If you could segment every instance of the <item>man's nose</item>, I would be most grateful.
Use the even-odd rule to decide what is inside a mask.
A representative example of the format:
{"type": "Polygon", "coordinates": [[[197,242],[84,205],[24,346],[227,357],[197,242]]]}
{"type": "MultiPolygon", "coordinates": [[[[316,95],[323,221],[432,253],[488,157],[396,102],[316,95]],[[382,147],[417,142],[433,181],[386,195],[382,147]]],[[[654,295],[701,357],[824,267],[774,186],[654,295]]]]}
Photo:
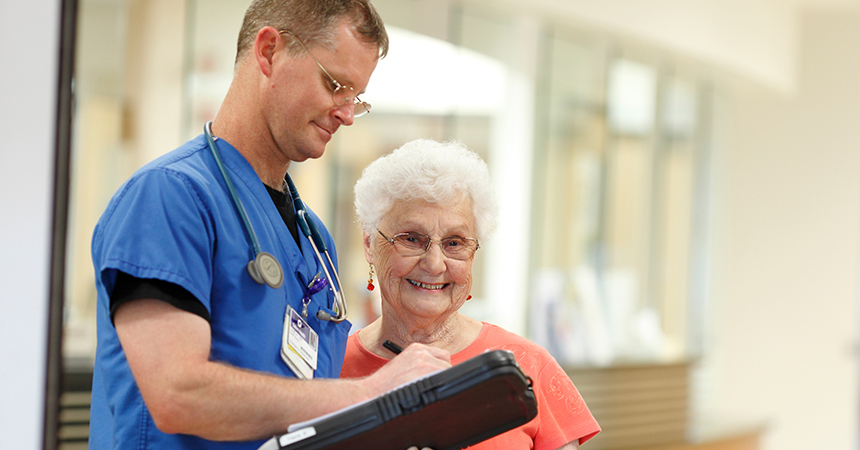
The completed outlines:
{"type": "Polygon", "coordinates": [[[341,125],[349,126],[354,123],[354,104],[350,103],[345,105],[336,106],[332,111],[332,115],[339,121],[341,125]]]}

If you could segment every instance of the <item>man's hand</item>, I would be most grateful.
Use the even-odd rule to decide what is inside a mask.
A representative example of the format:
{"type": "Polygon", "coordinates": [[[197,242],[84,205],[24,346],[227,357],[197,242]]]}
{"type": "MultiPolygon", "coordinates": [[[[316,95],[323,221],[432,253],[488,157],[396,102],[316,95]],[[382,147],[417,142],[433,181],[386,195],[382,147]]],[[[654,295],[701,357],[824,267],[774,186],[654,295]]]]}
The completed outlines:
{"type": "Polygon", "coordinates": [[[450,355],[447,351],[418,343],[411,345],[372,375],[367,378],[367,382],[377,389],[379,394],[389,391],[415,379],[425,376],[431,373],[446,369],[451,367],[450,355]]]}

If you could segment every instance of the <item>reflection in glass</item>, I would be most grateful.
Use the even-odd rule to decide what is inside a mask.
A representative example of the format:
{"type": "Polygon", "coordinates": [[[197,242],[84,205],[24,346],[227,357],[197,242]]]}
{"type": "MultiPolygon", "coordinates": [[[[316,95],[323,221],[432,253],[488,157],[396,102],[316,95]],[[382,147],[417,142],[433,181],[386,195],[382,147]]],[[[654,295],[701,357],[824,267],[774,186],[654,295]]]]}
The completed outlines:
{"type": "Polygon", "coordinates": [[[691,356],[690,330],[700,318],[691,315],[692,269],[692,256],[694,201],[704,202],[702,191],[697,189],[697,155],[704,140],[699,126],[695,79],[659,74],[653,65],[620,57],[604,64],[606,53],[596,42],[560,34],[549,36],[548,83],[542,98],[548,111],[546,143],[537,156],[536,208],[531,328],[534,338],[567,364],[602,365],[628,360],[653,362],[682,359],[691,356]],[[607,80],[604,92],[595,80],[607,80]],[[594,93],[606,92],[605,98],[594,93]]]}

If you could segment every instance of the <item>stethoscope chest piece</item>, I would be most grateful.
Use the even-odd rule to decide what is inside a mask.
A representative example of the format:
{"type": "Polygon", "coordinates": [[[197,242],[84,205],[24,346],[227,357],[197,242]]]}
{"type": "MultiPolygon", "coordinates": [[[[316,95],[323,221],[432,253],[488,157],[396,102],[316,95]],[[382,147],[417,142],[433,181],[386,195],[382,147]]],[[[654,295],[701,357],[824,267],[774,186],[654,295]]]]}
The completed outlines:
{"type": "Polygon", "coordinates": [[[274,256],[266,252],[259,252],[254,260],[249,261],[247,267],[250,276],[259,284],[266,284],[275,289],[279,288],[282,284],[284,280],[284,274],[280,265],[274,256]]]}

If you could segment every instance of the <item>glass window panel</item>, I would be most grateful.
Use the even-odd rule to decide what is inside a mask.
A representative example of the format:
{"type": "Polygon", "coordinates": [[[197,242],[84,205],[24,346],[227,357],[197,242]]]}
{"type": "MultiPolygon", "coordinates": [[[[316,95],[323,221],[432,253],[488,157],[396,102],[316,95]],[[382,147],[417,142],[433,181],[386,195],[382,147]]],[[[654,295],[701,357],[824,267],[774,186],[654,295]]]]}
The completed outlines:
{"type": "Polygon", "coordinates": [[[655,70],[647,65],[627,60],[620,59],[612,62],[609,68],[608,82],[607,110],[609,122],[615,132],[624,134],[645,135],[649,134],[652,130],[655,119],[656,103],[657,75],[655,70]]]}
{"type": "Polygon", "coordinates": [[[675,357],[682,356],[686,350],[688,303],[692,205],[693,199],[693,168],[692,153],[688,142],[683,142],[671,147],[663,159],[665,184],[661,193],[663,207],[660,234],[660,248],[656,251],[661,255],[661,259],[657,265],[659,269],[654,281],[660,288],[653,290],[655,299],[661,312],[661,321],[666,338],[667,352],[675,357]]]}
{"type": "Polygon", "coordinates": [[[663,86],[660,120],[661,133],[658,139],[658,154],[655,160],[654,196],[655,227],[652,239],[654,247],[651,260],[651,281],[650,298],[658,310],[665,339],[664,352],[671,357],[679,357],[688,353],[688,331],[690,316],[690,286],[693,210],[693,198],[695,191],[695,138],[697,130],[697,102],[695,84],[691,79],[671,75],[662,81],[663,86]]]}
{"type": "Polygon", "coordinates": [[[697,192],[696,145],[701,145],[699,124],[700,106],[695,79],[658,73],[655,65],[625,57],[603,64],[610,52],[595,41],[560,33],[548,37],[546,83],[538,110],[547,130],[536,158],[533,289],[531,336],[568,364],[605,364],[624,359],[653,361],[687,356],[692,313],[690,302],[693,242],[693,199],[697,192]]]}
{"type": "Polygon", "coordinates": [[[697,118],[697,108],[695,92],[695,86],[693,82],[675,77],[665,82],[661,108],[661,115],[662,129],[665,135],[670,138],[689,138],[694,134],[697,118]]]}
{"type": "Polygon", "coordinates": [[[237,38],[248,3],[231,0],[187,0],[188,26],[186,33],[186,38],[185,111],[184,138],[189,139],[202,133],[202,124],[213,119],[231,83],[236,53],[237,38]]]}
{"type": "Polygon", "coordinates": [[[560,360],[566,363],[582,363],[608,360],[611,348],[597,276],[602,252],[601,240],[606,169],[605,152],[607,130],[602,99],[602,82],[605,78],[601,52],[593,42],[571,39],[564,36],[552,36],[548,41],[549,62],[545,76],[548,81],[541,91],[538,117],[545,118],[537,128],[545,134],[538,140],[545,142],[545,147],[536,154],[533,235],[533,262],[530,337],[550,350],[560,360]]]}
{"type": "MultiPolygon", "coordinates": [[[[607,188],[605,200],[606,215],[604,234],[606,254],[606,268],[609,273],[623,274],[631,280],[626,282],[635,287],[630,293],[631,297],[618,300],[634,307],[641,306],[642,298],[640,289],[646,287],[647,280],[641,275],[647,273],[651,212],[651,151],[647,143],[637,139],[618,139],[616,146],[609,154],[608,163],[607,188]]],[[[610,292],[614,292],[612,286],[608,286],[610,292]]],[[[609,303],[615,301],[610,298],[609,303]]]]}
{"type": "Polygon", "coordinates": [[[114,190],[135,167],[136,158],[126,150],[124,142],[127,133],[128,107],[124,99],[127,55],[127,39],[129,9],[126,2],[81,1],[77,33],[75,71],[75,107],[73,121],[68,240],[66,271],[65,314],[63,349],[67,367],[89,366],[95,352],[96,340],[95,332],[96,294],[90,249],[93,228],[114,190]]]}

